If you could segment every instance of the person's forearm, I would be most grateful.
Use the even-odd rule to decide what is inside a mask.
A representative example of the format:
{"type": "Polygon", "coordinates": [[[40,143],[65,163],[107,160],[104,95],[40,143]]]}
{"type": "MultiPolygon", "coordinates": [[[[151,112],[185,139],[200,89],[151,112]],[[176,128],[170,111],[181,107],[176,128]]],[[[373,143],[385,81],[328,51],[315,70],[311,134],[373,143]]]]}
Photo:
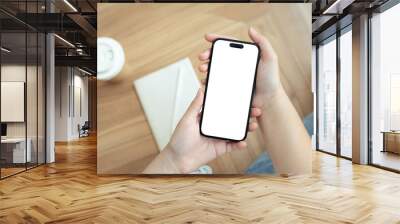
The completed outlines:
{"type": "Polygon", "coordinates": [[[258,120],[263,134],[267,151],[273,162],[274,167],[277,173],[281,175],[289,175],[306,174],[311,173],[312,165],[311,142],[310,138],[299,116],[283,88],[281,86],[275,95],[266,100],[263,113],[258,120]]]}
{"type": "Polygon", "coordinates": [[[175,160],[172,150],[171,151],[168,144],[156,157],[157,158],[153,159],[151,163],[147,166],[143,172],[143,174],[178,174],[182,173],[180,168],[179,168],[177,163],[175,160]]]}

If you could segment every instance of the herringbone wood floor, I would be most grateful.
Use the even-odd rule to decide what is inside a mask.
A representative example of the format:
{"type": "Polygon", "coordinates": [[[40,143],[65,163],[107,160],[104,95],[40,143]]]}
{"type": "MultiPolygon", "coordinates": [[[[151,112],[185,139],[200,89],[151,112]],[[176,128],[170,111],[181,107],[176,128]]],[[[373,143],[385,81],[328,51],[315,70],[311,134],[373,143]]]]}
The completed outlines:
{"type": "Polygon", "coordinates": [[[314,172],[312,176],[286,178],[266,176],[170,177],[96,176],[96,138],[90,137],[80,141],[57,145],[57,163],[40,167],[7,179],[0,181],[0,223],[177,223],[385,223],[400,223],[400,175],[381,170],[373,167],[353,165],[348,161],[320,153],[314,153],[314,172]]]}

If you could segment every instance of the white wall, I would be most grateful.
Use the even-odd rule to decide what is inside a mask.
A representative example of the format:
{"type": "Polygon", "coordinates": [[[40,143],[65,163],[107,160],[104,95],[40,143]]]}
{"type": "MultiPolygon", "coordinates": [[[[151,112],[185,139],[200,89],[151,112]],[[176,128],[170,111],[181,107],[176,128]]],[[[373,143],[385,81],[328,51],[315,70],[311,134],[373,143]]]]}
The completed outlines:
{"type": "MultiPolygon", "coordinates": [[[[82,114],[81,114],[77,111],[76,111],[74,120],[73,127],[77,127],[78,124],[82,125],[87,121],[88,121],[89,116],[89,112],[88,108],[89,104],[88,99],[88,78],[79,75],[75,75],[74,86],[80,88],[81,93],[81,106],[82,114]]],[[[74,128],[73,131],[74,136],[78,136],[79,133],[78,133],[76,128],[74,128]]],[[[77,100],[76,97],[75,95],[75,100],[77,100]]]]}
{"type": "MultiPolygon", "coordinates": [[[[32,160],[34,163],[38,157],[39,163],[43,163],[45,158],[44,154],[45,146],[45,125],[44,108],[45,104],[44,102],[45,98],[44,93],[45,93],[44,86],[44,74],[42,71],[42,67],[31,66],[27,66],[19,64],[3,64],[1,67],[1,81],[4,82],[8,81],[15,82],[24,82],[26,85],[26,107],[24,102],[22,108],[18,108],[20,113],[26,113],[26,120],[21,122],[7,122],[7,137],[12,138],[24,138],[25,134],[29,140],[31,150],[32,160]]],[[[1,109],[3,113],[8,110],[17,110],[17,108],[8,108],[3,106],[1,109]]],[[[7,98],[7,95],[2,95],[2,98],[7,98]]],[[[7,111],[11,113],[16,113],[16,111],[7,111]]],[[[20,93],[24,93],[23,89],[20,93]]],[[[4,94],[3,89],[2,92],[4,94]]]]}
{"type": "MultiPolygon", "coordinates": [[[[26,69],[25,65],[14,65],[8,64],[10,65],[2,65],[1,68],[1,81],[19,81],[23,82],[27,81],[25,79],[26,69]]],[[[7,124],[7,136],[10,137],[25,137],[25,123],[23,122],[12,122],[7,124]]],[[[29,70],[33,67],[29,67],[27,69],[29,70]]],[[[3,110],[6,108],[0,108],[3,110]]]]}
{"type": "MultiPolygon", "coordinates": [[[[1,81],[11,81],[26,82],[25,77],[27,71],[31,75],[34,71],[36,73],[35,67],[31,66],[20,65],[14,64],[8,64],[6,65],[2,65],[1,68],[1,81]]],[[[26,126],[25,122],[7,122],[7,136],[10,137],[25,137],[25,126],[26,126]]],[[[2,110],[6,110],[6,108],[1,108],[2,110]]],[[[33,95],[33,92],[32,94],[28,93],[28,95],[33,95]]]]}
{"type": "Polygon", "coordinates": [[[69,126],[68,122],[69,112],[69,96],[68,96],[70,81],[69,68],[65,67],[56,67],[55,70],[55,128],[55,141],[67,141],[69,137],[68,138],[69,126]]]}
{"type": "Polygon", "coordinates": [[[56,67],[56,80],[55,84],[56,88],[55,95],[55,118],[56,122],[55,129],[55,141],[70,141],[79,138],[78,124],[82,126],[88,119],[88,78],[77,69],[69,67],[56,67]],[[79,108],[80,104],[81,106],[81,114],[79,108]]]}

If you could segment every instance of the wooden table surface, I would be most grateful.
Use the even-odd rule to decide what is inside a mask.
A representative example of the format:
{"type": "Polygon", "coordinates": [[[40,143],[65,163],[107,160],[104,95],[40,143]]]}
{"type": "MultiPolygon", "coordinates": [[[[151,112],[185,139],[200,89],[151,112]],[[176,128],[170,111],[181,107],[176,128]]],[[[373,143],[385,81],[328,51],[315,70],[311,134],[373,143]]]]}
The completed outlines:
{"type": "MultiPolygon", "coordinates": [[[[124,49],[126,62],[121,73],[111,81],[98,81],[98,139],[97,170],[99,174],[124,174],[139,173],[159,152],[142,108],[132,84],[134,80],[188,56],[195,67],[199,64],[197,55],[211,45],[202,39],[206,33],[215,33],[249,41],[247,34],[248,27],[252,26],[268,37],[278,54],[283,85],[299,114],[303,117],[312,111],[313,100],[311,90],[311,4],[267,4],[263,3],[241,4],[116,4],[98,4],[98,36],[105,36],[113,38],[120,42],[124,49]]],[[[215,173],[242,173],[257,157],[263,149],[263,143],[259,131],[248,136],[248,150],[237,151],[223,156],[210,163],[215,173]]],[[[202,77],[198,72],[198,78],[202,77]]]]}

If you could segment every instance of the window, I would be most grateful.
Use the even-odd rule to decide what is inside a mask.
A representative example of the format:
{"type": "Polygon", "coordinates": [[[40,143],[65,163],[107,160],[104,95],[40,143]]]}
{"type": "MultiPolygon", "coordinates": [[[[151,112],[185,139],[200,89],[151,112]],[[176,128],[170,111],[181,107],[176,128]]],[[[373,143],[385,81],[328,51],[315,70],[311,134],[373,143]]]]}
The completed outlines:
{"type": "Polygon", "coordinates": [[[400,43],[400,33],[398,27],[400,19],[400,3],[381,13],[373,15],[371,19],[371,60],[372,69],[371,74],[371,95],[370,99],[371,109],[370,113],[371,127],[370,131],[371,135],[372,147],[370,153],[370,159],[372,164],[396,170],[400,170],[400,131],[400,96],[400,65],[399,61],[400,43]]]}
{"type": "MultiPolygon", "coordinates": [[[[0,103],[0,113],[8,116],[2,116],[0,121],[2,129],[2,144],[0,144],[0,178],[4,178],[37,166],[41,164],[45,163],[45,60],[46,56],[45,47],[46,41],[45,34],[34,28],[30,28],[23,23],[3,12],[0,12],[0,17],[9,23],[0,23],[0,88],[1,92],[0,103]],[[10,105],[15,105],[17,101],[10,100],[12,96],[22,102],[19,107],[15,107],[22,115],[15,119],[10,118],[18,112],[14,109],[12,111],[10,105]]],[[[21,1],[17,2],[9,1],[8,2],[0,1],[0,6],[14,5],[17,3],[20,15],[24,13],[34,13],[43,11],[40,6],[44,5],[45,1],[21,1]]]]}
{"type": "Polygon", "coordinates": [[[350,159],[352,156],[352,28],[351,24],[341,30],[337,34],[332,36],[318,45],[317,57],[318,73],[318,89],[317,93],[318,103],[317,101],[318,112],[317,116],[318,150],[334,154],[350,159]]]}
{"type": "Polygon", "coordinates": [[[390,126],[390,130],[394,130],[395,131],[400,130],[400,98],[399,100],[400,94],[400,73],[393,73],[395,74],[390,74],[390,118],[389,116],[390,122],[389,121],[390,126]]]}
{"type": "Polygon", "coordinates": [[[318,52],[318,116],[318,149],[324,151],[332,153],[336,153],[336,40],[333,36],[329,42],[329,40],[321,45],[319,45],[318,52]]]}
{"type": "Polygon", "coordinates": [[[340,154],[345,157],[352,158],[352,38],[351,25],[340,37],[340,122],[341,120],[340,129],[340,154]]]}

